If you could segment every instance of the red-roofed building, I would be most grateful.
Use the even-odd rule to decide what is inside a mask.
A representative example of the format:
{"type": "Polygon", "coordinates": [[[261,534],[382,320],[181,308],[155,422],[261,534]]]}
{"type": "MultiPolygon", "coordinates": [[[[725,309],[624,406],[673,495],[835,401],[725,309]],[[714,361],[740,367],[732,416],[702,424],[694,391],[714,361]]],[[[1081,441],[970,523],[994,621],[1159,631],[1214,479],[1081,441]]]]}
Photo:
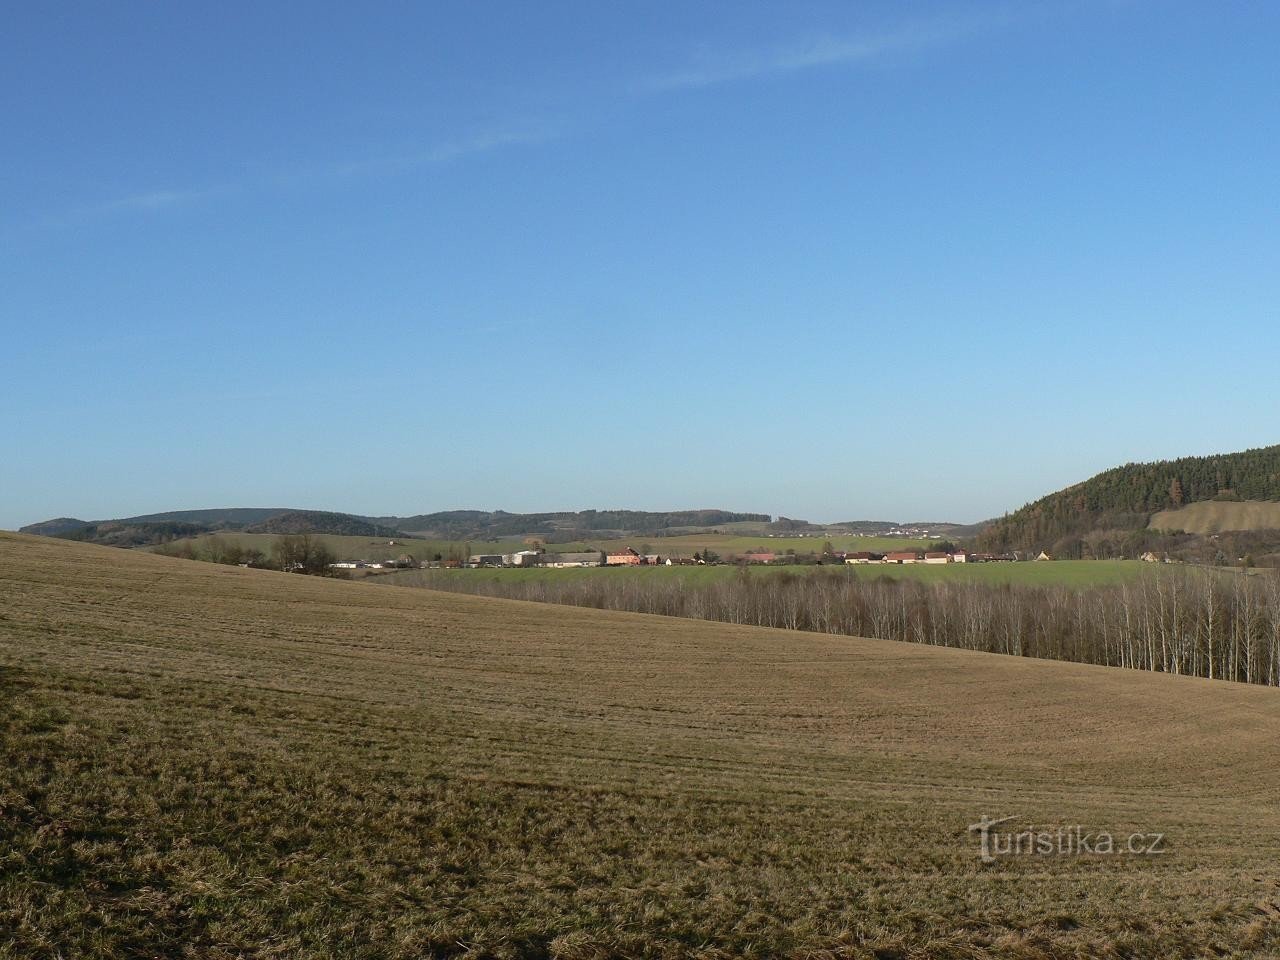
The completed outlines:
{"type": "Polygon", "coordinates": [[[885,561],[885,555],[881,553],[867,551],[847,552],[843,560],[847,564],[860,564],[879,563],[885,561]]]}

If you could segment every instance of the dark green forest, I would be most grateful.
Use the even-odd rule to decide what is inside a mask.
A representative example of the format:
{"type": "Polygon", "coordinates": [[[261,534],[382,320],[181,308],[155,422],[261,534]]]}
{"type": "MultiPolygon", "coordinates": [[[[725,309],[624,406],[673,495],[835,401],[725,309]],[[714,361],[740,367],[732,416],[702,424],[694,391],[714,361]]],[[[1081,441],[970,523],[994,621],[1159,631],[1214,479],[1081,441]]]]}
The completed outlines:
{"type": "Polygon", "coordinates": [[[345,536],[390,537],[405,536],[400,530],[372,522],[366,519],[347,514],[324,511],[297,510],[285,512],[245,528],[247,533],[290,535],[316,533],[345,536]]]}
{"type": "Polygon", "coordinates": [[[1144,533],[1153,513],[1207,500],[1280,500],[1280,444],[1236,453],[1143,463],[1132,463],[1102,472],[1088,480],[1041,498],[993,522],[976,538],[982,550],[1049,550],[1063,556],[1079,556],[1081,540],[1104,531],[1117,535],[1129,532],[1130,537],[1116,536],[1131,550],[1153,546],[1147,542],[1160,535],[1144,533]]]}

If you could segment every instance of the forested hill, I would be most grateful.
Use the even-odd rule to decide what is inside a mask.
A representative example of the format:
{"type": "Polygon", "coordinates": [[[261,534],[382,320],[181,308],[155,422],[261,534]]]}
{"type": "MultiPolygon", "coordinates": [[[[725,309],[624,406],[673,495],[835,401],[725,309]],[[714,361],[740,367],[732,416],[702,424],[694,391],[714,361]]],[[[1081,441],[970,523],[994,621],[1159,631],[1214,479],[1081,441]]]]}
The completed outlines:
{"type": "Polygon", "coordinates": [[[992,523],[977,537],[980,548],[995,550],[1048,550],[1064,556],[1074,554],[1074,541],[1096,530],[1142,531],[1156,512],[1208,500],[1280,500],[1280,444],[1236,453],[1144,463],[1133,463],[1108,470],[1086,481],[1041,498],[992,523]]]}
{"type": "Polygon", "coordinates": [[[691,528],[698,529],[739,522],[770,523],[770,514],[736,512],[714,509],[658,512],[626,510],[588,510],[573,512],[529,513],[525,514],[491,511],[458,510],[406,517],[373,518],[379,522],[396,527],[404,532],[449,539],[499,539],[512,536],[531,535],[562,541],[602,536],[655,535],[691,528]]]}
{"type": "Polygon", "coordinates": [[[567,542],[579,539],[666,535],[744,522],[766,525],[772,521],[769,514],[736,512],[714,509],[657,512],[616,510],[519,514],[502,511],[458,510],[404,517],[372,517],[327,511],[256,508],[231,508],[227,509],[178,511],[112,520],[87,521],[65,517],[24,526],[21,532],[123,546],[148,545],[210,532],[233,531],[274,534],[307,533],[373,537],[426,536],[452,540],[493,540],[528,537],[567,542]]]}
{"type": "Polygon", "coordinates": [[[325,511],[296,510],[284,512],[245,528],[248,533],[285,534],[319,533],[344,536],[393,537],[404,535],[398,529],[375,523],[367,519],[347,514],[325,511]]]}

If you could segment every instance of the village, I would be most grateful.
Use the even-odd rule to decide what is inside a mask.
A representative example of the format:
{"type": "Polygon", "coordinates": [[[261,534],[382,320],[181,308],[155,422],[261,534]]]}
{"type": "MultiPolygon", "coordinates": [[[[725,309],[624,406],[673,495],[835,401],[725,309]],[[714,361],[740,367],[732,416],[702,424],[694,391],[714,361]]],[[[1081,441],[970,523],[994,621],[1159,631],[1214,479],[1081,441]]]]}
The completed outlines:
{"type": "Polygon", "coordinates": [[[542,548],[521,550],[508,553],[472,554],[465,558],[418,560],[406,554],[390,561],[342,560],[330,565],[332,569],[374,572],[405,569],[495,569],[543,568],[548,569],[714,565],[871,565],[990,563],[1053,559],[1045,552],[1033,557],[1012,553],[979,553],[956,547],[948,550],[929,551],[911,550],[883,552],[833,550],[829,552],[802,554],[754,549],[742,553],[722,556],[711,551],[696,552],[690,557],[643,553],[630,547],[616,549],[567,552],[550,552],[542,548]]]}
{"type": "MultiPolygon", "coordinates": [[[[960,548],[943,551],[895,551],[884,553],[869,551],[833,551],[821,553],[801,554],[753,549],[738,555],[720,556],[710,551],[706,553],[695,552],[691,558],[644,553],[628,547],[607,551],[552,553],[541,550],[525,550],[507,554],[472,554],[465,564],[453,564],[470,568],[510,568],[533,567],[556,568],[699,565],[872,564],[928,564],[1014,562],[1024,558],[1015,553],[999,554],[973,552],[960,548]]],[[[1035,560],[1051,560],[1049,555],[1042,553],[1035,560]]],[[[448,566],[449,561],[441,561],[431,566],[448,566]]]]}

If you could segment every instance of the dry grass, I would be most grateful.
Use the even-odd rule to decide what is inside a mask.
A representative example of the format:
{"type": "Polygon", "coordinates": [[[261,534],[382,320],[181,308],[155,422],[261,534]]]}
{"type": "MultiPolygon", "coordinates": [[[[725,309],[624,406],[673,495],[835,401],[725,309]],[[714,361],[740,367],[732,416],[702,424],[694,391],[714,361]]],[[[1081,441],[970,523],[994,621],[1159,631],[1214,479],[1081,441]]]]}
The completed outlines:
{"type": "Polygon", "coordinates": [[[0,957],[774,957],[1179,957],[1280,955],[1280,771],[1276,764],[1280,695],[1270,689],[905,645],[316,580],[0,533],[0,957]],[[1031,824],[1167,832],[1170,852],[1165,858],[1020,858],[982,867],[965,826],[985,813],[1031,824]]]}
{"type": "Polygon", "coordinates": [[[1177,530],[1204,535],[1235,531],[1280,529],[1280,502],[1246,501],[1242,502],[1222,501],[1203,501],[1175,510],[1168,510],[1155,514],[1148,525],[1151,530],[1177,530]]]}

